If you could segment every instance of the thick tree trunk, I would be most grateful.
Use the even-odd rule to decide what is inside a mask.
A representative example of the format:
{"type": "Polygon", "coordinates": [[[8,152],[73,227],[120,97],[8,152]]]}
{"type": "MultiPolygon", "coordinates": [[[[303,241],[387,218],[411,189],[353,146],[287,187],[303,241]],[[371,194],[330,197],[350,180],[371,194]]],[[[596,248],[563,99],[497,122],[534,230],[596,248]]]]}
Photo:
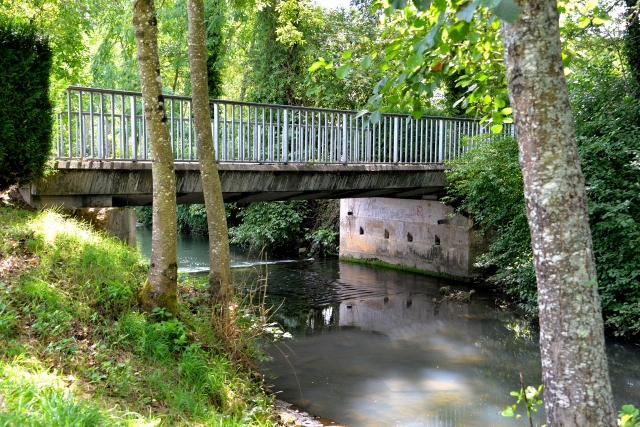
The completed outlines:
{"type": "Polygon", "coordinates": [[[562,62],[556,0],[517,0],[522,15],[511,24],[503,24],[503,37],[509,93],[514,114],[525,188],[526,207],[531,234],[539,297],[540,335],[545,407],[549,426],[616,426],[616,415],[613,403],[606,359],[603,326],[588,217],[586,192],[580,166],[572,116],[562,62]]]}
{"type": "Polygon", "coordinates": [[[216,162],[211,129],[209,99],[207,64],[207,55],[205,43],[206,27],[205,29],[203,0],[188,0],[189,39],[188,50],[191,72],[192,94],[198,156],[207,216],[209,236],[210,263],[209,284],[211,294],[218,299],[228,299],[231,294],[229,244],[225,210],[222,197],[222,192],[216,162]]]}
{"type": "Polygon", "coordinates": [[[150,312],[156,307],[160,307],[173,314],[177,312],[177,264],[176,189],[173,157],[161,83],[157,41],[157,25],[156,12],[153,0],[135,0],[133,21],[136,38],[144,115],[148,132],[152,164],[153,200],[152,252],[148,280],[141,292],[140,296],[144,310],[150,312]]]}

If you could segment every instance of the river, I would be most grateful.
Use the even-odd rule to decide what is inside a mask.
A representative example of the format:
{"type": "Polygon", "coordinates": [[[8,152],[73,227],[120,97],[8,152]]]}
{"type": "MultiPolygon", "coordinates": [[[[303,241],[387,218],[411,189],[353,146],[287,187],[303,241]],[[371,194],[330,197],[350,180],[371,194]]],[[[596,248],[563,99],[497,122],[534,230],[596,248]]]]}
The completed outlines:
{"type": "MultiPolygon", "coordinates": [[[[233,274],[237,282],[251,282],[258,275],[268,273],[268,295],[270,304],[280,307],[274,319],[293,335],[293,339],[269,346],[266,351],[274,360],[264,364],[265,376],[280,399],[288,401],[309,412],[353,427],[422,426],[518,426],[518,421],[498,415],[502,407],[516,402],[509,392],[519,388],[519,373],[523,374],[527,385],[539,385],[541,373],[537,332],[505,305],[501,295],[477,288],[470,302],[447,301],[439,289],[448,285],[452,290],[469,291],[469,286],[464,283],[399,271],[366,266],[335,260],[271,260],[267,263],[233,246],[231,260],[233,274]]],[[[612,340],[607,347],[616,407],[630,403],[640,408],[640,346],[612,340]]],[[[180,271],[206,272],[208,264],[208,242],[205,236],[180,235],[178,245],[180,271]]],[[[150,228],[138,227],[138,249],[148,257],[150,251],[150,228]]],[[[541,425],[545,414],[541,406],[534,419],[541,425]]]]}

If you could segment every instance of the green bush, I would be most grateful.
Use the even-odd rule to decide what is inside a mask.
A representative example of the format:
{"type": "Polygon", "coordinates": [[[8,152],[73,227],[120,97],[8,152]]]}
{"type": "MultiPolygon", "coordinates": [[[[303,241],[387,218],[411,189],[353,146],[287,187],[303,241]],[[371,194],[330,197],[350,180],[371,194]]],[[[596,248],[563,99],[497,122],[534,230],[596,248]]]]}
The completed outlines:
{"type": "MultiPolygon", "coordinates": [[[[571,82],[577,140],[589,203],[589,213],[603,313],[608,330],[615,335],[632,335],[640,332],[640,170],[640,101],[626,94],[622,80],[606,66],[593,65],[589,72],[571,82]]],[[[481,232],[494,230],[489,252],[478,259],[479,264],[492,269],[491,280],[501,285],[520,300],[529,313],[535,315],[537,311],[537,294],[528,226],[525,213],[522,178],[518,162],[516,141],[511,138],[485,140],[453,162],[454,169],[447,173],[450,183],[448,201],[457,204],[458,211],[472,216],[481,225],[481,232]]]]}
{"type": "Polygon", "coordinates": [[[454,168],[446,173],[450,184],[447,190],[448,196],[444,201],[456,205],[458,212],[473,217],[479,227],[479,234],[487,234],[490,239],[489,251],[477,259],[477,263],[492,273],[488,280],[499,285],[519,300],[523,308],[534,317],[537,312],[537,292],[529,229],[526,216],[522,175],[518,160],[518,148],[516,140],[510,137],[504,138],[493,137],[476,140],[472,149],[449,164],[454,168]]]}
{"type": "Polygon", "coordinates": [[[51,150],[52,122],[52,106],[49,96],[49,80],[52,62],[52,52],[47,38],[39,34],[33,26],[11,21],[0,21],[0,97],[0,191],[20,181],[29,181],[42,176],[51,150]]]}
{"type": "Polygon", "coordinates": [[[589,211],[599,285],[606,325],[617,335],[628,335],[640,333],[640,100],[626,95],[621,80],[607,75],[604,70],[592,86],[584,83],[574,97],[575,103],[583,108],[575,113],[576,130],[581,158],[581,164],[585,177],[589,202],[589,211]],[[596,86],[608,89],[595,96],[596,86]]]}
{"type": "Polygon", "coordinates": [[[244,244],[259,248],[265,245],[276,246],[289,244],[301,241],[303,237],[303,222],[308,211],[307,201],[274,202],[260,202],[252,203],[237,214],[243,220],[239,226],[231,228],[229,232],[232,243],[244,244]]]}

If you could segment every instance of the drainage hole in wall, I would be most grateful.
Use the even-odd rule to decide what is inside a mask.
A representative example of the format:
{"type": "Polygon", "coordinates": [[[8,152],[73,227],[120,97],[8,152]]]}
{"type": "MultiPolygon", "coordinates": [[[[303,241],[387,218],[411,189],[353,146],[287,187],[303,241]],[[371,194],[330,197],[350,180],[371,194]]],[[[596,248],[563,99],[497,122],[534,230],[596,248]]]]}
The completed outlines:
{"type": "Polygon", "coordinates": [[[384,232],[384,238],[387,239],[389,238],[389,234],[388,230],[385,229],[384,232]]]}
{"type": "Polygon", "coordinates": [[[407,240],[408,242],[412,242],[413,241],[413,237],[411,233],[407,233],[407,240]]]}
{"type": "Polygon", "coordinates": [[[352,211],[348,211],[347,214],[348,215],[350,216],[354,214],[353,213],[352,211]]]}
{"type": "Polygon", "coordinates": [[[440,239],[436,234],[435,239],[435,245],[440,245],[440,239]]]}
{"type": "Polygon", "coordinates": [[[363,227],[359,227],[359,233],[360,235],[364,235],[364,231],[363,227]]]}

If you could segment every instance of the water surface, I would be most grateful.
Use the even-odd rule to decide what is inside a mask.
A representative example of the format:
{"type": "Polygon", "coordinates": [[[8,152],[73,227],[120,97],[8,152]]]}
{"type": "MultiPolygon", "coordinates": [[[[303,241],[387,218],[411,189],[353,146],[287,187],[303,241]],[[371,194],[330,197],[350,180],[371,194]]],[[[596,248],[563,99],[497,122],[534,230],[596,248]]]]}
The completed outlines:
{"type": "MultiPolygon", "coordinates": [[[[519,372],[523,373],[527,384],[538,386],[541,377],[537,334],[514,312],[503,306],[502,296],[477,289],[470,302],[444,300],[440,288],[448,286],[455,290],[470,290],[465,284],[411,273],[377,268],[332,260],[273,260],[265,267],[258,256],[249,256],[239,248],[232,248],[233,275],[243,281],[268,271],[268,295],[273,306],[282,305],[274,317],[293,336],[292,340],[271,346],[266,350],[273,360],[264,365],[265,372],[278,396],[309,412],[352,426],[517,426],[519,421],[497,415],[501,408],[516,401],[508,392],[519,388],[519,372]]],[[[640,346],[610,342],[607,347],[617,407],[629,403],[640,406],[640,346]]],[[[181,236],[179,242],[179,266],[182,271],[206,271],[208,263],[207,238],[195,236],[181,236]]],[[[149,254],[150,230],[140,228],[138,232],[140,251],[149,254]]],[[[537,419],[542,425],[543,414],[539,413],[537,419]]]]}

